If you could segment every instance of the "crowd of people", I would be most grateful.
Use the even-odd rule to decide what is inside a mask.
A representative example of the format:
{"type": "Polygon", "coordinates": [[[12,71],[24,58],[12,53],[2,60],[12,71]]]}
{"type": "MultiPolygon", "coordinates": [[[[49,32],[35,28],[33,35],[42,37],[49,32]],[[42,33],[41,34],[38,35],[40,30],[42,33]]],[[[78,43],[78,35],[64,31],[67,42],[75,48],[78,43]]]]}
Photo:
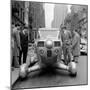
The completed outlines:
{"type": "Polygon", "coordinates": [[[23,55],[23,63],[27,62],[26,61],[27,54],[28,48],[28,27],[24,26],[23,28],[18,24],[12,24],[11,29],[11,61],[12,67],[14,67],[18,68],[21,64],[21,59],[23,55]]]}

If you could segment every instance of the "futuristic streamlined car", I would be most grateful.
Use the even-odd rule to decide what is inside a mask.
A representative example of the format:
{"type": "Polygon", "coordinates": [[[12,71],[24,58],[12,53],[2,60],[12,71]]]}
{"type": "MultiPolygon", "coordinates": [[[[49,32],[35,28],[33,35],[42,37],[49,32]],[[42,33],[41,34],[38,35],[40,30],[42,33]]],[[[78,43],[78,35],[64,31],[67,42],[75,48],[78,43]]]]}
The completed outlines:
{"type": "Polygon", "coordinates": [[[38,36],[37,40],[36,40],[34,45],[35,49],[35,54],[33,58],[31,58],[31,57],[28,53],[28,56],[30,59],[27,59],[27,62],[21,65],[20,70],[20,77],[24,78],[26,77],[28,73],[33,72],[37,70],[38,70],[49,67],[54,67],[56,69],[61,69],[69,71],[71,75],[75,76],[77,75],[76,64],[76,63],[72,61],[67,65],[63,62],[62,61],[62,41],[60,37],[60,30],[57,28],[49,28],[51,29],[47,28],[39,28],[37,38],[38,36]],[[29,66],[31,61],[35,61],[34,60],[30,60],[32,59],[37,59],[38,62],[34,65],[30,67],[29,66]]]}

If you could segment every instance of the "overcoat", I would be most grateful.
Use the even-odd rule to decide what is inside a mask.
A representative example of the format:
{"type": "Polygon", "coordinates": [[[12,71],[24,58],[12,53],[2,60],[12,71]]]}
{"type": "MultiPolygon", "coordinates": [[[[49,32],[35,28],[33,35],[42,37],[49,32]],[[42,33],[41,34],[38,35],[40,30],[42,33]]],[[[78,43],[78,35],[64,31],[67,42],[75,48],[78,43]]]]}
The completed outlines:
{"type": "Polygon", "coordinates": [[[78,33],[74,31],[74,36],[72,38],[72,50],[73,56],[79,56],[80,54],[80,37],[78,33]]]}
{"type": "Polygon", "coordinates": [[[20,37],[19,32],[16,27],[15,29],[14,27],[13,31],[13,35],[14,43],[14,49],[13,53],[14,51],[14,56],[18,57],[19,55],[20,42],[20,37]]]}

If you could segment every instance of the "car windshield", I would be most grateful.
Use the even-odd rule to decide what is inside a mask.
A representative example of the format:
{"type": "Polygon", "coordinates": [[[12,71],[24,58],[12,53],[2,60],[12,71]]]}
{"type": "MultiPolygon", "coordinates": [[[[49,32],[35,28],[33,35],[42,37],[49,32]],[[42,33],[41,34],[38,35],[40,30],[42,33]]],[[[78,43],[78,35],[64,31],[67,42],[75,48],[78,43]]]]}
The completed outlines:
{"type": "Polygon", "coordinates": [[[45,39],[48,38],[58,38],[59,32],[59,30],[39,30],[40,39],[41,38],[45,39]]]}

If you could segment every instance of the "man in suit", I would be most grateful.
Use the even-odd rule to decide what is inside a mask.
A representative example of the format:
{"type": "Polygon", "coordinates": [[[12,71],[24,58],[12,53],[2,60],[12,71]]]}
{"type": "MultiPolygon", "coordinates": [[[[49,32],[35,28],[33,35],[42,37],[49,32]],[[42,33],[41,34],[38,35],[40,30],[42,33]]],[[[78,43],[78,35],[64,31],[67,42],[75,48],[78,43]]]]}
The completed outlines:
{"type": "Polygon", "coordinates": [[[23,63],[26,63],[27,54],[28,50],[28,30],[27,32],[28,28],[27,27],[23,27],[25,28],[20,32],[20,36],[21,46],[20,58],[20,60],[23,53],[23,63]]]}
{"type": "Polygon", "coordinates": [[[62,45],[62,49],[64,57],[64,60],[65,64],[68,64],[68,62],[73,60],[72,49],[71,48],[71,44],[72,36],[70,30],[67,30],[65,26],[64,25],[62,32],[61,33],[62,45]]]}

